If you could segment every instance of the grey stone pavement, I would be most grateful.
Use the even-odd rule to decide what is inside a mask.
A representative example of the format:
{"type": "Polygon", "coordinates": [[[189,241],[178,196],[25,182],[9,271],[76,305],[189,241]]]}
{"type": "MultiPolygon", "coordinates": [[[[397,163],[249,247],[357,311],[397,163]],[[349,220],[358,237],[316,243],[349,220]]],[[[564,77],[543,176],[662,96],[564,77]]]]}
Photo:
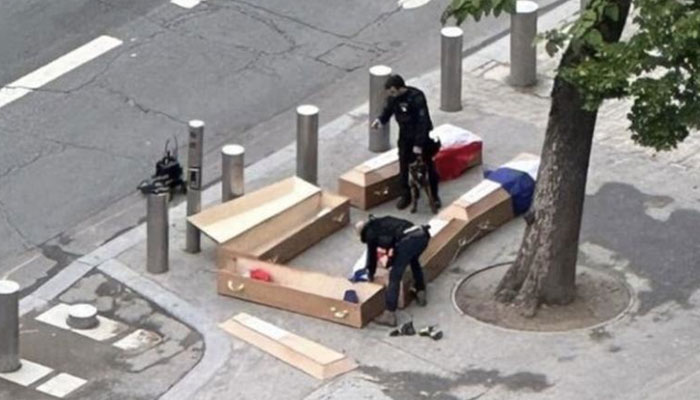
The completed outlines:
{"type": "MultiPolygon", "coordinates": [[[[695,134],[673,152],[660,154],[633,145],[626,130],[626,102],[607,102],[601,109],[596,130],[581,239],[580,264],[613,272],[633,289],[633,300],[623,315],[596,327],[556,333],[529,333],[498,328],[462,315],[453,307],[452,292],[456,284],[470,272],[514,258],[525,224],[518,218],[470,246],[428,289],[428,308],[410,307],[400,313],[400,320],[412,319],[416,325],[439,324],[446,337],[437,342],[418,337],[388,337],[387,330],[372,324],[361,330],[216,295],[215,287],[214,243],[204,238],[201,255],[184,253],[184,204],[171,208],[171,261],[169,273],[156,276],[145,273],[145,228],[142,224],[76,261],[21,302],[25,323],[85,274],[95,270],[128,287],[200,334],[205,347],[199,363],[161,395],[161,399],[427,399],[695,399],[700,377],[699,335],[700,276],[696,272],[700,253],[695,235],[700,224],[700,178],[692,171],[700,165],[698,138],[695,134]],[[261,351],[222,332],[215,325],[242,311],[354,357],[361,368],[327,382],[319,381],[261,351]]],[[[439,112],[439,71],[434,71],[409,81],[427,92],[435,124],[450,123],[471,130],[484,138],[484,166],[497,166],[523,151],[539,153],[549,110],[548,94],[556,62],[540,53],[538,86],[527,89],[514,89],[504,82],[508,69],[508,36],[464,59],[463,111],[456,113],[439,112]]],[[[319,150],[321,187],[335,191],[339,174],[371,156],[367,149],[367,104],[363,104],[321,127],[319,150]]],[[[292,266],[346,275],[363,249],[348,228],[328,238],[290,262],[292,266]]],[[[295,173],[293,144],[246,168],[246,191],[250,191],[295,173]]],[[[442,184],[443,202],[447,204],[481,180],[481,168],[475,168],[457,180],[442,184]]],[[[576,15],[579,1],[570,1],[540,17],[540,32],[576,15]]],[[[218,203],[221,189],[215,184],[204,193],[204,204],[218,203]]],[[[417,223],[431,218],[424,204],[413,218],[417,223]]],[[[375,214],[396,213],[391,203],[370,210],[375,214]]],[[[84,399],[90,397],[92,376],[87,373],[84,399]]],[[[7,392],[7,384],[0,381],[0,397],[7,392]]],[[[353,210],[353,220],[365,214],[353,210]]]]}

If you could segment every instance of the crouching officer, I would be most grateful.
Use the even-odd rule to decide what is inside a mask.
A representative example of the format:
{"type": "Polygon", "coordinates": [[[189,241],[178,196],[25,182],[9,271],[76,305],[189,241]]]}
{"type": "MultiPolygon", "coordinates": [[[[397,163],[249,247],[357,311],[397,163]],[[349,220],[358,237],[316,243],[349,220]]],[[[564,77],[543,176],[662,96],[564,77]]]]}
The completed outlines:
{"type": "Polygon", "coordinates": [[[425,283],[422,268],[419,262],[419,258],[427,246],[430,238],[428,226],[417,226],[409,221],[389,216],[377,218],[370,215],[368,221],[360,221],[356,223],[355,228],[360,237],[361,241],[367,245],[367,259],[366,264],[369,280],[373,281],[376,270],[377,258],[377,248],[380,247],[386,250],[393,249],[393,255],[387,266],[390,270],[388,286],[386,290],[386,311],[374,320],[378,323],[390,326],[397,326],[397,320],[395,312],[397,308],[401,281],[406,267],[410,265],[415,284],[416,296],[418,305],[423,306],[427,304],[425,283]]]}
{"type": "Polygon", "coordinates": [[[441,208],[441,202],[438,193],[438,184],[439,178],[433,161],[433,157],[439,149],[439,144],[430,138],[429,133],[433,127],[424,93],[419,89],[412,87],[407,87],[401,75],[391,75],[384,84],[388,94],[387,102],[382,113],[371,125],[374,130],[388,123],[393,114],[399,126],[398,150],[399,154],[401,195],[397,205],[397,209],[405,209],[411,202],[409,179],[409,166],[417,156],[422,156],[428,170],[428,177],[431,191],[434,197],[437,207],[441,208]]]}

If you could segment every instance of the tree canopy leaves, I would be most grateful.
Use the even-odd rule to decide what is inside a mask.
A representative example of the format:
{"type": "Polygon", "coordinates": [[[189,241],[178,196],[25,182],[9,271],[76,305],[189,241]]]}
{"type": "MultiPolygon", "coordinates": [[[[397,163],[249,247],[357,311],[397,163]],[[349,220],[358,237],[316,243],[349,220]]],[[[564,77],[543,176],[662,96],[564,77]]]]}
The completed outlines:
{"type": "MultiPolygon", "coordinates": [[[[551,55],[565,48],[576,55],[576,62],[560,68],[558,75],[575,85],[584,97],[587,109],[595,110],[607,99],[627,98],[633,102],[628,116],[633,141],[660,151],[674,148],[700,125],[700,0],[633,0],[633,9],[630,14],[632,25],[628,27],[630,34],[615,42],[605,41],[600,22],[606,19],[616,21],[621,17],[619,0],[590,0],[589,4],[576,21],[562,28],[546,32],[540,35],[545,42],[545,50],[551,55]]],[[[458,26],[471,17],[477,21],[484,16],[515,12],[516,0],[453,0],[447,7],[442,16],[443,25],[453,18],[458,26]]]]}

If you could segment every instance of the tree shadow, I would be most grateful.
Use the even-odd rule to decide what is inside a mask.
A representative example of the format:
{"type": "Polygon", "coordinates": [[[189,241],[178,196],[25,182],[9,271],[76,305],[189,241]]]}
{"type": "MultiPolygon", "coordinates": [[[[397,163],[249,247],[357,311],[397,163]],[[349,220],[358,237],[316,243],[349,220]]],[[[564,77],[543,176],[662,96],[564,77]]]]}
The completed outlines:
{"type": "Polygon", "coordinates": [[[674,210],[666,221],[652,218],[645,211],[651,207],[667,204],[673,200],[669,197],[653,196],[641,192],[631,185],[619,183],[606,183],[595,195],[587,196],[584,209],[580,243],[589,242],[599,245],[613,251],[630,262],[629,266],[638,276],[648,279],[652,290],[639,293],[640,305],[639,314],[644,315],[657,306],[672,300],[685,308],[692,307],[689,300],[693,293],[700,288],[700,277],[698,265],[700,261],[700,247],[697,234],[700,227],[700,212],[690,209],[674,210]]]}

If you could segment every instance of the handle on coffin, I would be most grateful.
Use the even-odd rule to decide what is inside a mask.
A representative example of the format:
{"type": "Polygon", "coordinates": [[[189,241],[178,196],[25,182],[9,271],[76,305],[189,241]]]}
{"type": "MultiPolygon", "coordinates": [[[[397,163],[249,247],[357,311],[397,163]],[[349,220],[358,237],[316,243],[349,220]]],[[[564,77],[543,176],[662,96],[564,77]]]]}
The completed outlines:
{"type": "Polygon", "coordinates": [[[274,255],[276,256],[271,257],[266,261],[273,264],[275,264],[277,263],[279,259],[279,255],[274,255]]]}
{"type": "Polygon", "coordinates": [[[237,287],[232,286],[234,285],[234,282],[231,280],[229,280],[227,285],[229,290],[233,292],[240,292],[244,290],[245,286],[243,283],[239,284],[237,287]]]}
{"type": "Polygon", "coordinates": [[[349,311],[347,310],[339,311],[338,312],[336,307],[330,307],[330,310],[335,318],[341,319],[346,318],[349,313],[349,311]]]}
{"type": "Polygon", "coordinates": [[[375,190],[374,194],[378,196],[385,196],[389,194],[389,187],[387,186],[380,190],[375,190]]]}
{"type": "Polygon", "coordinates": [[[333,222],[334,221],[338,223],[342,223],[344,222],[346,218],[346,214],[344,213],[333,218],[333,222]]]}

